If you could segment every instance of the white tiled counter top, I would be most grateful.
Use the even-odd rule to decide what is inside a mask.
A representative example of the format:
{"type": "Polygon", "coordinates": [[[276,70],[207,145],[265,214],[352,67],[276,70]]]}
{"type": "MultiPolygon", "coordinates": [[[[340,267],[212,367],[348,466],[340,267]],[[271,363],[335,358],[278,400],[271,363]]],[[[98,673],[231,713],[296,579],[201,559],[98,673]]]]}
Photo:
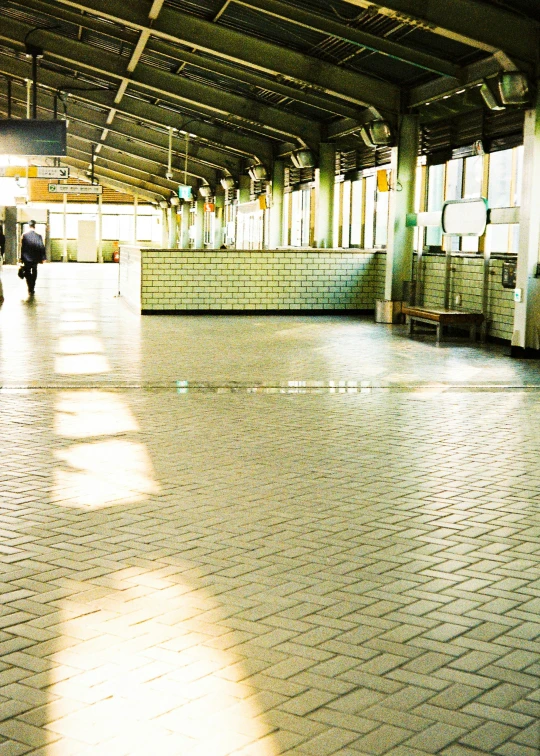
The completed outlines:
{"type": "Polygon", "coordinates": [[[122,247],[120,259],[120,293],[144,313],[152,312],[302,310],[374,310],[375,300],[383,297],[384,283],[385,254],[373,251],[338,249],[334,250],[312,249],[247,250],[156,249],[142,248],[136,253],[133,247],[122,247]],[[124,266],[138,265],[141,269],[139,295],[136,290],[139,281],[134,271],[121,272],[124,266]]]}

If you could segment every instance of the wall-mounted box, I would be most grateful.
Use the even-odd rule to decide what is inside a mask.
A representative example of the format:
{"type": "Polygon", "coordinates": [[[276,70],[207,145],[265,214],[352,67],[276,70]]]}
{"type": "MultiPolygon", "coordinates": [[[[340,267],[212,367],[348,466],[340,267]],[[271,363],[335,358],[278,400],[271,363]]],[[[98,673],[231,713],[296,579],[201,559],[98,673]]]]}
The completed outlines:
{"type": "Polygon", "coordinates": [[[514,289],[516,285],[516,262],[505,261],[502,265],[502,277],[501,282],[503,288],[514,289]]]}

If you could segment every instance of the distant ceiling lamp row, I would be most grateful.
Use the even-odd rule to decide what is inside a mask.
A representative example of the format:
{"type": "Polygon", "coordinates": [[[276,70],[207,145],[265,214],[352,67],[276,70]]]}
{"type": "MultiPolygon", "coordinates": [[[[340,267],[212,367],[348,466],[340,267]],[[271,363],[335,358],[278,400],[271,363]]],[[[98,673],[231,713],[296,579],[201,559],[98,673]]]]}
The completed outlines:
{"type": "Polygon", "coordinates": [[[481,85],[479,90],[482,98],[485,104],[489,109],[494,111],[503,110],[508,106],[522,106],[530,103],[530,91],[526,75],[518,71],[512,71],[510,72],[502,72],[497,77],[485,80],[481,85]]]}

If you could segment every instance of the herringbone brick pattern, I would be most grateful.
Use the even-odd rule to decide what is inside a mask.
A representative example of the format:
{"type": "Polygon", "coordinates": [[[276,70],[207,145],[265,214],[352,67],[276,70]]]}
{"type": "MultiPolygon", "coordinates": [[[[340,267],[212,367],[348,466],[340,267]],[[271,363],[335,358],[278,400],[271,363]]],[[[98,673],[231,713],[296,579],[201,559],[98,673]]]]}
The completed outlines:
{"type": "Polygon", "coordinates": [[[402,340],[400,335],[358,320],[152,318],[141,322],[112,297],[111,267],[49,266],[38,284],[35,304],[27,305],[9,275],[5,278],[6,302],[0,316],[2,358],[0,508],[0,756],[28,754],[35,756],[279,756],[402,756],[495,754],[499,756],[539,756],[540,641],[539,404],[533,365],[512,362],[495,350],[444,348],[402,340]],[[461,386],[481,375],[482,391],[461,386]],[[373,390],[371,378],[394,389],[373,390]],[[193,391],[184,381],[208,384],[193,391]]]}

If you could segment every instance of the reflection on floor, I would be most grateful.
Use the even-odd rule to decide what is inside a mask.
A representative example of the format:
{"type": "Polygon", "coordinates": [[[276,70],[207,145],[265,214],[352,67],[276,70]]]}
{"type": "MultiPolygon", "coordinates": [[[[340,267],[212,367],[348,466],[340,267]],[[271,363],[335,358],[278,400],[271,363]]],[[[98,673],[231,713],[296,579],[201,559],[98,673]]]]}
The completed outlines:
{"type": "Polygon", "coordinates": [[[539,388],[538,363],[509,360],[503,348],[409,340],[402,330],[351,317],[151,317],[140,320],[116,296],[116,266],[56,265],[42,267],[34,301],[28,301],[14,269],[4,268],[5,303],[0,311],[1,388],[0,545],[0,755],[205,756],[350,755],[539,756],[540,664],[539,388]]]}

